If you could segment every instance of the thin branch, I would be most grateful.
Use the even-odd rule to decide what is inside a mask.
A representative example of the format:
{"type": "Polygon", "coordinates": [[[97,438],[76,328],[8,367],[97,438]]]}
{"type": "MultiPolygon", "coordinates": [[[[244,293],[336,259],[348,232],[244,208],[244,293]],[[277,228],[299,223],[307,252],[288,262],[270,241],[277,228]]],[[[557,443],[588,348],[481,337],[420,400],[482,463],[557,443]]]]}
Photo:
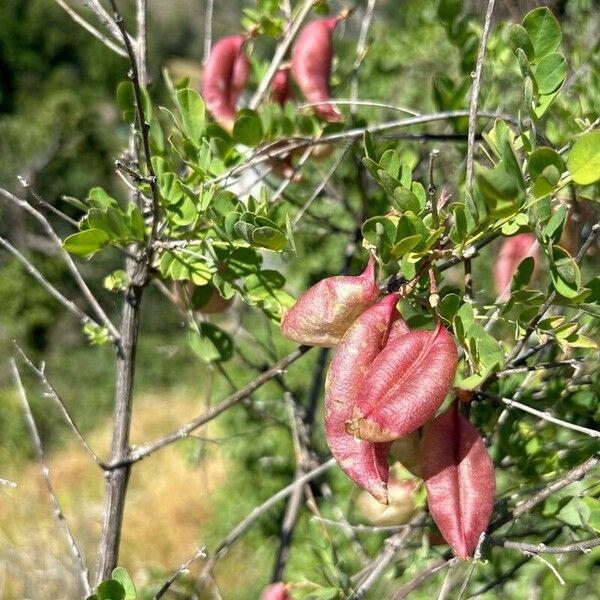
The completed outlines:
{"type": "Polygon", "coordinates": [[[207,562],[200,576],[200,580],[204,579],[212,570],[217,562],[240,537],[253,525],[256,520],[280,501],[289,496],[298,486],[302,486],[311,481],[337,464],[335,458],[330,459],[298,478],[293,482],[280,490],[260,505],[256,507],[241,521],[232,530],[221,543],[217,546],[213,555],[207,562]]]}
{"type": "Polygon", "coordinates": [[[347,145],[342,151],[325,176],[321,178],[319,183],[311,195],[303,205],[292,221],[292,230],[296,227],[298,223],[302,218],[311,205],[327,185],[330,180],[333,176],[348,152],[351,146],[347,145]]]}
{"type": "Polygon", "coordinates": [[[206,64],[210,54],[212,45],[212,27],[214,3],[214,0],[206,0],[206,5],[204,21],[204,38],[203,61],[202,60],[203,65],[206,64]]]}
{"type": "MultiPolygon", "coordinates": [[[[61,240],[45,216],[27,202],[21,199],[0,187],[0,194],[33,216],[42,226],[48,236],[57,247],[63,260],[76,283],[90,306],[99,320],[100,324],[106,328],[110,338],[113,343],[118,343],[119,337],[119,333],[117,329],[94,296],[78,269],[69,253],[65,251],[61,240]]],[[[44,285],[31,271],[29,272],[44,285]]],[[[92,322],[96,322],[90,318],[86,316],[92,322]]],[[[73,304],[69,299],[69,303],[73,304]]]]}
{"type": "Polygon", "coordinates": [[[86,596],[90,594],[90,586],[88,576],[88,571],[79,549],[70,529],[59,502],[50,479],[50,473],[39,434],[15,360],[10,358],[10,368],[22,405],[27,426],[29,430],[40,465],[43,479],[57,518],[62,529],[72,555],[78,567],[80,581],[83,587],[86,596]]]}
{"type": "Polygon", "coordinates": [[[136,63],[138,70],[139,82],[142,87],[147,87],[147,80],[146,57],[147,52],[146,43],[146,0],[136,0],[136,42],[135,46],[136,54],[136,63]]]}
{"type": "Polygon", "coordinates": [[[65,296],[49,282],[35,266],[9,242],[0,236],[0,244],[18,260],[22,263],[29,274],[48,291],[48,293],[66,308],[70,312],[76,316],[83,325],[92,323],[99,327],[102,327],[97,322],[83,311],[73,302],[65,296]]]}
{"type": "Polygon", "coordinates": [[[117,42],[121,42],[122,40],[119,29],[116,23],[104,8],[99,0],[79,0],[91,10],[110,33],[117,42]]]}
{"type": "Polygon", "coordinates": [[[550,422],[565,428],[582,433],[595,438],[600,438],[600,431],[577,425],[557,418],[545,411],[541,411],[529,406],[508,398],[494,396],[484,391],[484,395],[498,402],[501,402],[505,404],[510,408],[515,408],[536,416],[545,421],[550,422]]]}
{"type": "Polygon", "coordinates": [[[357,43],[355,61],[352,69],[351,92],[350,96],[353,103],[350,111],[352,116],[355,116],[357,111],[357,105],[356,101],[358,97],[359,75],[359,69],[366,55],[366,48],[368,32],[370,27],[374,12],[376,0],[368,0],[357,43]]]}
{"type": "Polygon", "coordinates": [[[240,402],[269,380],[283,373],[286,368],[311,348],[306,346],[300,346],[269,369],[262,373],[254,380],[202,414],[157,440],[143,444],[132,449],[126,459],[116,464],[112,464],[108,467],[113,469],[123,465],[136,462],[148,456],[161,448],[177,441],[188,437],[194,430],[215,418],[226,410],[240,402]]]}
{"type": "Polygon", "coordinates": [[[530,544],[495,538],[490,538],[489,541],[492,545],[499,546],[509,549],[517,550],[524,553],[533,554],[556,554],[579,553],[585,553],[589,552],[594,548],[600,546],[600,538],[596,538],[564,545],[549,546],[544,543],[536,544],[530,544]]]}
{"type": "Polygon", "coordinates": [[[80,442],[87,453],[98,466],[104,470],[108,469],[106,465],[93,450],[85,439],[79,428],[75,422],[61,397],[47,378],[45,371],[44,365],[38,368],[18,345],[14,344],[26,365],[37,377],[49,396],[54,400],[60,411],[63,417],[72,430],[75,436],[80,442]]]}
{"type": "Polygon", "coordinates": [[[482,36],[480,41],[471,96],[469,115],[467,156],[466,167],[466,192],[469,196],[472,190],[475,136],[476,122],[482,73],[488,36],[490,31],[492,16],[495,4],[495,0],[488,0],[482,36]]]}
{"type": "MultiPolygon", "coordinates": [[[[271,159],[288,155],[291,151],[327,143],[341,143],[361,139],[367,130],[371,133],[379,133],[409,126],[461,118],[468,116],[470,112],[463,110],[456,110],[428,114],[402,119],[385,122],[367,127],[361,127],[319,137],[304,137],[296,136],[287,143],[283,143],[279,140],[265,144],[248,155],[243,163],[236,165],[220,175],[205,182],[196,191],[227,180],[271,159]]],[[[497,112],[481,111],[476,115],[480,118],[500,118],[516,127],[518,123],[514,118],[497,112]]]]}
{"type": "MultiPolygon", "coordinates": [[[[144,152],[146,169],[148,173],[147,178],[151,189],[152,199],[152,210],[153,214],[151,231],[146,249],[151,250],[152,245],[157,236],[160,204],[157,180],[151,158],[149,135],[150,125],[146,120],[143,104],[142,87],[145,83],[147,78],[145,63],[138,63],[139,54],[137,57],[125,28],[123,19],[117,8],[115,0],[109,0],[115,14],[115,21],[120,31],[127,50],[131,68],[130,79],[133,86],[136,114],[144,152]]],[[[138,24],[138,30],[143,31],[146,27],[140,22],[141,18],[138,12],[137,18],[138,24]]],[[[145,5],[145,0],[138,0],[138,10],[145,5]]]]}
{"type": "MultiPolygon", "coordinates": [[[[290,417],[297,456],[295,479],[301,477],[306,471],[309,465],[309,450],[307,446],[310,441],[310,430],[313,425],[322,382],[329,353],[329,348],[320,348],[308,394],[308,400],[303,420],[298,419],[292,399],[290,401],[291,413],[290,417]]],[[[302,505],[303,487],[297,487],[292,493],[288,502],[281,526],[280,542],[277,550],[272,578],[273,583],[282,580],[287,561],[295,527],[302,505]]]]}
{"type": "MultiPolygon", "coordinates": [[[[529,554],[520,559],[501,575],[477,590],[469,598],[475,598],[500,585],[506,581],[510,580],[519,569],[532,560],[534,554],[529,554]]],[[[545,539],[545,543],[549,543],[558,537],[564,527],[560,526],[551,531],[545,539]]]]}
{"type": "Polygon", "coordinates": [[[287,52],[315,3],[315,0],[305,0],[297,15],[287,31],[282,38],[274,52],[272,60],[265,74],[251,100],[248,107],[255,110],[260,104],[267,90],[287,52]]]}
{"type": "Polygon", "coordinates": [[[192,562],[201,558],[206,558],[206,547],[203,547],[196,552],[190,559],[180,565],[176,571],[169,577],[157,592],[153,598],[153,600],[160,600],[169,589],[176,579],[188,569],[192,562]]]}
{"type": "MultiPolygon", "coordinates": [[[[349,596],[349,600],[361,600],[392,562],[402,547],[407,538],[411,534],[412,526],[407,528],[391,536],[385,540],[383,550],[375,560],[369,565],[367,573],[353,593],[349,596]]],[[[409,523],[410,526],[421,525],[424,519],[422,512],[414,516],[409,523]]]]}
{"type": "MultiPolygon", "coordinates": [[[[351,109],[360,106],[379,108],[384,108],[390,110],[408,114],[412,116],[420,116],[421,113],[413,109],[380,101],[373,100],[341,99],[335,98],[335,105],[347,105],[351,106],[351,109]]],[[[322,102],[307,103],[301,104],[297,106],[297,110],[329,104],[331,101],[320,101],[322,102]]]]}
{"type": "Polygon", "coordinates": [[[108,48],[120,56],[127,57],[127,54],[123,47],[116,44],[98,30],[74,10],[63,0],[54,0],[71,18],[74,21],[105,45],[108,48]]]}

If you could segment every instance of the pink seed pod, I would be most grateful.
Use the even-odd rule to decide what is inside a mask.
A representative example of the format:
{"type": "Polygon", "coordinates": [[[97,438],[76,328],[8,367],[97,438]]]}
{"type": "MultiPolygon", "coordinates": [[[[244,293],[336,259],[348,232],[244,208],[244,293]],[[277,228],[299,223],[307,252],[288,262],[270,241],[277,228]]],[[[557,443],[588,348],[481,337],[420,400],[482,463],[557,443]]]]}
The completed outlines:
{"type": "Polygon", "coordinates": [[[532,280],[536,276],[539,269],[539,247],[535,235],[531,233],[522,233],[504,240],[502,244],[494,266],[494,283],[496,292],[502,301],[506,301],[510,295],[510,286],[512,278],[522,260],[531,255],[534,260],[534,270],[532,276],[532,280]]]}
{"type": "Polygon", "coordinates": [[[213,47],[205,65],[201,92],[207,108],[216,120],[224,129],[231,131],[235,119],[237,102],[247,83],[250,67],[248,58],[242,49],[246,38],[238,35],[221,38],[213,47]]]}
{"type": "Polygon", "coordinates": [[[361,314],[344,336],[330,364],[325,385],[325,430],[327,441],[333,455],[344,472],[379,501],[383,504],[387,504],[387,492],[388,468],[387,457],[390,443],[376,444],[357,439],[347,434],[344,427],[346,420],[350,417],[369,366],[384,346],[387,337],[400,337],[407,329],[396,308],[398,294],[391,294],[361,314]]]}
{"type": "Polygon", "coordinates": [[[330,96],[330,78],[333,55],[332,35],[338,20],[337,18],[326,18],[312,21],[302,29],[293,46],[291,54],[291,72],[294,79],[308,103],[322,103],[314,107],[315,113],[324,120],[331,122],[338,122],[343,118],[338,110],[329,102],[330,96]]]}
{"type": "Polygon", "coordinates": [[[387,442],[410,434],[432,418],[443,402],[453,383],[458,357],[455,343],[444,327],[439,323],[434,331],[412,331],[396,340],[390,340],[370,365],[350,420],[346,424],[346,432],[365,440],[375,442],[387,442]]]}
{"type": "Polygon", "coordinates": [[[388,480],[388,505],[383,505],[365,491],[361,492],[357,499],[357,508],[361,513],[372,525],[379,526],[393,526],[406,524],[412,517],[416,510],[416,502],[415,493],[418,486],[416,481],[412,480],[398,480],[390,476],[388,480]]]}
{"type": "Polygon", "coordinates": [[[282,106],[289,100],[293,97],[292,96],[289,84],[289,77],[290,67],[280,67],[273,79],[271,89],[271,94],[270,98],[272,102],[278,103],[282,106]]]}
{"type": "Polygon", "coordinates": [[[271,584],[264,589],[260,597],[260,600],[291,600],[291,597],[284,583],[282,582],[277,582],[271,584]]]}
{"type": "Polygon", "coordinates": [[[301,344],[314,346],[331,347],[336,346],[357,317],[377,301],[378,289],[375,280],[375,262],[372,256],[361,276],[337,276],[325,278],[307,290],[284,316],[281,323],[281,330],[283,335],[301,344]]]}
{"type": "Polygon", "coordinates": [[[481,437],[475,428],[458,410],[458,402],[455,401],[447,411],[440,415],[426,426],[421,443],[423,474],[428,497],[429,510],[443,537],[459,557],[465,559],[473,555],[481,534],[487,529],[493,509],[495,493],[495,482],[494,467],[481,437]]]}

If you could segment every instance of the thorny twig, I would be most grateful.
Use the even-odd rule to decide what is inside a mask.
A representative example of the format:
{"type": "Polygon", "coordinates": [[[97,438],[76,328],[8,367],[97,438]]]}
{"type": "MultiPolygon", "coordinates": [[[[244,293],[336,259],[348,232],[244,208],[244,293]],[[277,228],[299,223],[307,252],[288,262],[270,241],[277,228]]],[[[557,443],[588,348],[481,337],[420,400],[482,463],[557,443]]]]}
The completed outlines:
{"type": "Polygon", "coordinates": [[[38,431],[16,363],[14,359],[10,359],[10,369],[20,398],[26,421],[40,465],[43,479],[57,518],[62,529],[72,555],[78,567],[79,578],[85,592],[86,597],[90,592],[90,586],[88,576],[88,570],[86,566],[81,553],[70,529],[59,502],[52,483],[50,479],[49,468],[45,456],[41,440],[38,431]]]}

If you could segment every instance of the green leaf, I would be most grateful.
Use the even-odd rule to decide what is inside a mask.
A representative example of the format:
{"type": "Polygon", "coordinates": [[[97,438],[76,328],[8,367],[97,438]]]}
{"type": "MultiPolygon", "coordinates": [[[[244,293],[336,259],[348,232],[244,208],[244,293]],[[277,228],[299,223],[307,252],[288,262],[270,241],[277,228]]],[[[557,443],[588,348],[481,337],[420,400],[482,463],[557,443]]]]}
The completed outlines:
{"type": "Polygon", "coordinates": [[[539,94],[544,95],[550,94],[557,90],[562,84],[566,78],[568,69],[565,57],[559,53],[552,53],[545,56],[540,62],[535,72],[535,78],[537,85],[539,94]]]}
{"type": "Polygon", "coordinates": [[[182,128],[183,132],[195,146],[200,144],[205,125],[205,106],[202,97],[195,91],[188,88],[177,90],[177,101],[182,122],[182,128]]]}
{"type": "Polygon", "coordinates": [[[567,161],[568,169],[575,183],[582,185],[589,185],[600,180],[600,129],[583,135],[577,139],[570,152],[567,161]]]}
{"type": "Polygon", "coordinates": [[[125,591],[125,600],[136,600],[137,596],[137,592],[134,584],[126,569],[120,567],[116,567],[112,572],[112,578],[120,583],[123,587],[125,591]]]}
{"type": "Polygon", "coordinates": [[[542,234],[543,240],[546,242],[553,242],[555,243],[559,241],[561,236],[565,220],[568,213],[568,207],[565,205],[561,205],[551,218],[544,228],[542,234]]]}
{"type": "Polygon", "coordinates": [[[562,158],[554,149],[547,147],[539,147],[529,156],[527,169],[532,181],[535,181],[542,173],[547,166],[554,166],[561,174],[564,170],[564,162],[562,158]]]}
{"type": "Polygon", "coordinates": [[[558,293],[567,298],[574,298],[579,295],[581,284],[581,275],[578,266],[568,252],[559,246],[552,246],[550,258],[550,274],[554,287],[558,293]]]}
{"type": "Polygon", "coordinates": [[[571,526],[576,527],[585,526],[590,516],[591,512],[589,507],[582,498],[574,497],[568,502],[567,502],[559,512],[557,516],[559,519],[571,526]]]}
{"type": "Polygon", "coordinates": [[[121,583],[113,579],[109,579],[104,581],[98,585],[97,594],[101,600],[125,600],[125,589],[121,583]]]}
{"type": "Polygon", "coordinates": [[[421,208],[419,200],[413,192],[402,186],[398,186],[393,190],[392,197],[392,204],[401,212],[409,211],[419,213],[421,208]]]}
{"type": "Polygon", "coordinates": [[[89,190],[88,197],[88,202],[92,208],[96,208],[105,209],[109,207],[113,207],[118,208],[119,205],[115,199],[108,195],[104,189],[100,187],[95,187],[89,190]]]}
{"type": "Polygon", "coordinates": [[[92,255],[107,245],[110,241],[110,237],[105,231],[98,229],[87,229],[69,236],[63,241],[63,246],[67,252],[81,256],[88,256],[92,255]]]}
{"type": "Polygon", "coordinates": [[[243,108],[237,114],[233,129],[233,136],[236,142],[252,147],[258,144],[263,138],[262,124],[259,114],[250,109],[243,108]]]}
{"type": "Polygon", "coordinates": [[[86,336],[90,344],[95,346],[99,346],[104,344],[109,341],[109,337],[108,330],[102,326],[91,323],[87,323],[83,328],[83,332],[86,336]]]}
{"type": "Polygon", "coordinates": [[[188,333],[188,340],[191,348],[198,357],[207,362],[223,362],[228,360],[232,357],[234,348],[232,339],[228,334],[214,324],[207,322],[201,322],[198,329],[190,329],[188,333]]]}
{"type": "Polygon", "coordinates": [[[110,274],[105,277],[103,281],[103,287],[109,291],[122,291],[126,289],[129,283],[129,279],[126,272],[121,269],[114,271],[110,274]]]}
{"type": "Polygon", "coordinates": [[[523,25],[529,36],[535,52],[535,62],[539,62],[543,57],[555,51],[560,44],[562,38],[562,34],[560,26],[553,14],[547,7],[541,7],[533,10],[527,14],[523,20],[523,25]]]}
{"type": "Polygon", "coordinates": [[[515,53],[518,47],[524,52],[528,60],[533,60],[535,53],[533,45],[526,29],[522,26],[518,24],[513,24],[510,30],[510,43],[515,53]]]}
{"type": "Polygon", "coordinates": [[[287,246],[287,238],[285,234],[278,229],[266,226],[255,228],[252,232],[252,240],[255,245],[277,252],[283,251],[287,246]]]}
{"type": "Polygon", "coordinates": [[[517,290],[526,286],[530,281],[535,265],[534,257],[528,256],[520,262],[512,278],[511,286],[511,290],[517,290]]]}
{"type": "Polygon", "coordinates": [[[374,162],[376,159],[376,154],[375,145],[371,133],[366,129],[363,136],[363,141],[365,150],[365,154],[367,158],[372,159],[374,162]]]}

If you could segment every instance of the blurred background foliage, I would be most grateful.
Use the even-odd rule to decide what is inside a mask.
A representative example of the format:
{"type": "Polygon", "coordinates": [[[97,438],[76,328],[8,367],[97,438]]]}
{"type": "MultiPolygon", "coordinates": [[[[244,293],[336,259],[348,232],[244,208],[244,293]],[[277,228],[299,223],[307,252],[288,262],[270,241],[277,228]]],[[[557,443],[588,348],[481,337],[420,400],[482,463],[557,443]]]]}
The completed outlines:
{"type": "MultiPolygon", "coordinates": [[[[128,66],[69,19],[53,0],[3,0],[0,4],[0,185],[23,197],[27,192],[16,179],[20,174],[42,198],[70,214],[71,208],[62,196],[82,197],[97,184],[116,196],[125,192],[112,164],[125,145],[128,133],[113,98],[128,66]]],[[[190,480],[189,490],[202,489],[201,498],[191,497],[155,522],[134,499],[126,517],[123,560],[143,589],[149,589],[189,555],[195,543],[214,545],[252,508],[292,479],[295,463],[283,393],[288,390],[304,403],[316,353],[311,353],[290,368],[284,386],[276,379],[255,393],[252,401],[227,413],[201,435],[211,439],[191,439],[175,448],[176,460],[158,483],[150,472],[132,495],[144,495],[145,486],[164,486],[155,506],[173,502],[169,475],[190,480]],[[146,527],[171,542],[157,543],[156,554],[144,546],[156,538],[133,535],[133,529],[146,527]],[[176,544],[180,530],[187,528],[187,543],[176,544]],[[197,510],[203,519],[189,520],[197,510]]],[[[73,319],[26,274],[21,265],[2,251],[0,265],[0,476],[18,479],[37,477],[29,440],[6,368],[15,340],[34,360],[45,360],[48,374],[85,433],[105,448],[113,391],[113,359],[110,347],[89,347],[73,319]]],[[[485,2],[462,2],[465,21],[459,32],[437,17],[437,2],[381,0],[368,38],[373,43],[361,69],[359,98],[382,100],[424,112],[465,108],[485,2]]],[[[145,299],[136,383],[139,411],[158,415],[159,431],[166,431],[166,419],[176,417],[172,425],[198,413],[210,399],[220,399],[292,348],[265,317],[242,306],[220,318],[225,327],[249,330],[260,342],[237,336],[238,354],[223,368],[205,365],[189,349],[181,315],[152,287],[145,299]]],[[[570,65],[568,88],[553,108],[553,118],[545,134],[558,147],[571,137],[575,117],[597,118],[600,105],[600,11],[596,0],[540,1],[498,1],[494,29],[489,45],[480,103],[485,107],[516,115],[521,103],[521,87],[514,82],[519,69],[507,43],[507,22],[517,22],[535,5],[551,6],[565,33],[562,46],[570,65]]],[[[199,0],[149,1],[148,43],[152,98],[159,104],[169,102],[160,71],[169,67],[174,78],[196,74],[201,64],[205,5],[199,0]]],[[[42,580],[32,565],[42,565],[41,550],[59,555],[60,548],[47,531],[55,525],[48,519],[38,553],[22,539],[34,531],[14,528],[26,507],[14,507],[12,492],[0,488],[0,558],[5,572],[0,594],[7,599],[63,597],[65,581],[53,582],[47,563],[42,580]],[[23,553],[26,549],[35,556],[29,572],[23,553]],[[18,520],[2,524],[5,513],[18,520]]],[[[255,598],[267,581],[285,504],[268,513],[216,570],[226,598],[255,598]]],[[[296,237],[302,267],[287,274],[290,292],[295,295],[313,281],[341,270],[345,241],[318,228],[321,217],[346,230],[352,227],[352,217],[333,197],[314,204],[314,215],[296,237]]],[[[565,598],[576,592],[581,600],[599,597],[598,552],[560,566],[567,586],[557,586],[552,572],[533,560],[501,592],[504,598],[528,598],[533,585],[543,599],[565,598]]],[[[25,252],[46,276],[70,297],[78,298],[63,266],[29,218],[3,201],[0,205],[0,232],[25,252]]],[[[323,582],[342,575],[318,527],[303,516],[288,571],[290,578],[323,582]]],[[[45,444],[61,469],[74,468],[71,438],[57,412],[32,378],[25,373],[31,401],[45,444]]],[[[68,511],[77,516],[79,500],[86,499],[92,511],[75,518],[81,532],[86,531],[86,517],[97,520],[102,486],[98,472],[81,470],[81,479],[60,488],[68,511]]],[[[336,36],[337,61],[334,76],[334,96],[346,99],[360,21],[351,18],[336,36]]],[[[104,275],[120,267],[121,255],[108,252],[99,260],[82,264],[83,274],[111,314],[119,314],[121,298],[100,287],[104,275]]],[[[439,186],[458,191],[463,175],[464,143],[444,145],[438,164],[439,186]]],[[[213,38],[239,30],[242,11],[249,1],[215,2],[213,38]]],[[[408,140],[403,149],[415,168],[414,178],[424,181],[430,145],[408,140]]],[[[336,470],[328,478],[343,510],[352,510],[354,494],[348,480],[336,470]]],[[[495,578],[519,558],[507,551],[476,573],[474,579],[495,578]]],[[[475,279],[492,300],[490,270],[494,249],[475,263],[475,279]]],[[[348,187],[350,206],[358,205],[352,158],[339,167],[339,183],[348,187]]],[[[549,457],[541,448],[510,449],[515,460],[542,451],[542,473],[549,457]]],[[[413,573],[425,564],[426,553],[417,547],[406,568],[413,573]]],[[[26,515],[42,519],[47,509],[44,498],[28,507],[26,515]]],[[[274,41],[265,39],[255,46],[261,60],[267,61],[274,41]]],[[[442,130],[446,136],[465,133],[467,121],[458,121],[442,130]]],[[[382,536],[367,533],[362,540],[367,550],[376,551],[382,536]]],[[[134,434],[146,440],[156,426],[142,420],[134,434]]],[[[95,525],[84,538],[84,548],[93,557],[95,525]]],[[[383,108],[371,121],[398,118],[398,113],[383,108]]],[[[384,199],[373,191],[371,210],[376,215],[384,199]]],[[[133,2],[121,2],[126,21],[131,17],[133,2]]],[[[326,454],[320,427],[316,427],[316,445],[326,454]]],[[[69,226],[52,219],[59,233],[67,235],[69,226]]],[[[385,579],[373,597],[382,597],[389,581],[385,579]]],[[[425,588],[418,597],[431,598],[431,589],[425,588]]],[[[342,2],[330,2],[331,11],[338,11],[342,2]]],[[[339,532],[331,531],[333,540],[342,543],[339,532]]],[[[496,590],[481,598],[498,598],[496,590]]],[[[594,401],[581,397],[582,407],[594,401]]],[[[365,260],[358,256],[354,270],[365,260]]]]}

